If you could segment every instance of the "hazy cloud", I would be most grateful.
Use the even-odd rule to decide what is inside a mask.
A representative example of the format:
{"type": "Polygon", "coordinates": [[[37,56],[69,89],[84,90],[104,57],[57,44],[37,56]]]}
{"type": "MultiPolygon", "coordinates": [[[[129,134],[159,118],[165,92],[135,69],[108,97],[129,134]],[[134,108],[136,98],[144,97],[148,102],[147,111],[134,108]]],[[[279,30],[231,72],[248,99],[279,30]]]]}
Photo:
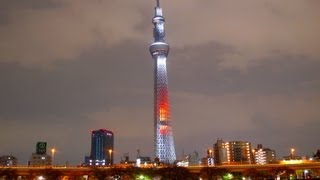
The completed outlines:
{"type": "Polygon", "coordinates": [[[142,15],[139,9],[141,2],[123,1],[102,1],[96,0],[91,2],[85,1],[57,1],[62,5],[51,8],[30,8],[30,3],[25,3],[26,8],[20,7],[7,12],[8,20],[10,22],[0,26],[0,36],[2,40],[0,46],[0,58],[2,62],[18,62],[22,64],[33,65],[50,65],[52,61],[63,60],[71,60],[78,57],[83,52],[93,47],[97,43],[101,43],[106,47],[110,47],[126,40],[136,39],[141,38],[143,34],[135,28],[141,23],[142,15]]]}

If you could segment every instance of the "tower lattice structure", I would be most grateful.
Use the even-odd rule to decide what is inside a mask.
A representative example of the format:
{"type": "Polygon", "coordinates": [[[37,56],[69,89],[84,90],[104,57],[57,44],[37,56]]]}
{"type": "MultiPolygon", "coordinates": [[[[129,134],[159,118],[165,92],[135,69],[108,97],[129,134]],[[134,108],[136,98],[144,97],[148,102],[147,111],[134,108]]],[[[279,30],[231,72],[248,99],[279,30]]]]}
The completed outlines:
{"type": "Polygon", "coordinates": [[[171,120],[170,107],[168,93],[168,87],[167,70],[166,66],[167,58],[169,51],[169,46],[164,40],[165,34],[164,23],[165,25],[165,20],[162,14],[162,10],[160,6],[159,0],[157,0],[157,5],[155,8],[155,15],[152,20],[152,22],[154,25],[153,32],[154,42],[151,44],[149,49],[155,63],[154,66],[154,141],[155,157],[159,158],[160,162],[171,164],[176,160],[175,148],[174,143],[172,131],[171,120]]]}

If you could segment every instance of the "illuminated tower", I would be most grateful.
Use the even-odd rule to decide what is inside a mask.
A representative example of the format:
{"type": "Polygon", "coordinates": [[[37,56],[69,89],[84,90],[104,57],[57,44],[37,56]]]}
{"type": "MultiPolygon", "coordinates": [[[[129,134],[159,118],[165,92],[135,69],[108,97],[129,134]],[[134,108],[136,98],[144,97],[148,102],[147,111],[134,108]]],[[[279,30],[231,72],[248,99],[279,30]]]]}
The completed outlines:
{"type": "Polygon", "coordinates": [[[165,20],[162,14],[162,10],[160,6],[159,0],[157,0],[157,5],[155,8],[155,15],[152,20],[154,27],[153,31],[154,43],[151,44],[149,49],[155,63],[154,68],[154,139],[155,157],[159,158],[160,162],[173,164],[176,159],[174,143],[173,139],[171,122],[170,109],[168,94],[168,83],[167,76],[166,61],[169,51],[169,45],[164,41],[165,33],[164,28],[165,20]]]}

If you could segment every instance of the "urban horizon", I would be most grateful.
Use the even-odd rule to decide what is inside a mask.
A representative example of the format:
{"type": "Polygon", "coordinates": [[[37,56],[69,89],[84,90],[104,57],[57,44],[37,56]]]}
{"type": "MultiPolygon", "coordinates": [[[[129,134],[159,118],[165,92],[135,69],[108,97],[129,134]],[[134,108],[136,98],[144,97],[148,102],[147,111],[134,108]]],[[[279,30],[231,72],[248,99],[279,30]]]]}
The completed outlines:
{"type": "MultiPolygon", "coordinates": [[[[195,152],[199,154],[198,159],[199,157],[199,165],[201,165],[201,158],[207,158],[208,154],[208,150],[214,150],[214,144],[218,142],[219,139],[223,140],[225,142],[246,142],[250,143],[250,153],[254,152],[254,149],[259,149],[258,146],[261,145],[265,148],[267,148],[275,151],[276,159],[274,163],[282,161],[291,156],[299,157],[299,159],[309,160],[309,159],[314,157],[319,149],[310,150],[311,154],[301,154],[297,148],[293,147],[287,150],[287,154],[279,155],[278,156],[277,149],[271,146],[267,146],[263,143],[253,144],[249,141],[237,139],[238,140],[229,139],[217,138],[217,142],[213,142],[211,147],[202,147],[203,151],[199,151],[198,149],[190,150],[182,150],[181,154],[177,154],[177,162],[185,160],[186,156],[187,156],[195,152]]],[[[77,161],[80,163],[72,163],[67,159],[63,159],[59,157],[61,152],[58,147],[50,145],[50,142],[42,141],[38,141],[33,144],[33,151],[29,153],[29,156],[21,158],[13,154],[9,153],[0,154],[0,156],[5,156],[7,155],[16,157],[18,161],[18,165],[29,165],[31,158],[32,153],[36,153],[37,148],[36,147],[37,143],[44,142],[48,144],[45,155],[47,155],[50,157],[54,157],[54,165],[80,166],[85,163],[85,156],[90,156],[90,151],[86,154],[84,154],[82,158],[77,161]],[[20,158],[23,159],[28,159],[24,162],[19,162],[20,158]]],[[[125,159],[124,155],[129,155],[129,160],[134,162],[137,160],[138,150],[140,155],[144,157],[150,157],[152,162],[156,159],[153,154],[147,154],[143,149],[139,149],[128,151],[122,151],[114,147],[111,152],[116,154],[114,160],[113,164],[119,164],[125,159]],[[133,155],[128,152],[135,152],[133,155]],[[124,152],[121,154],[117,153],[119,152],[124,152]]],[[[110,149],[107,149],[107,155],[109,152],[110,149]]],[[[91,131],[98,131],[99,129],[91,131]]],[[[116,134],[114,134],[115,138],[116,140],[116,134]]],[[[104,128],[99,130],[105,130],[104,128]]],[[[90,149],[90,143],[88,148],[90,149]]],[[[111,132],[113,131],[107,130],[111,132]]],[[[90,136],[90,134],[87,135],[90,136]]]]}

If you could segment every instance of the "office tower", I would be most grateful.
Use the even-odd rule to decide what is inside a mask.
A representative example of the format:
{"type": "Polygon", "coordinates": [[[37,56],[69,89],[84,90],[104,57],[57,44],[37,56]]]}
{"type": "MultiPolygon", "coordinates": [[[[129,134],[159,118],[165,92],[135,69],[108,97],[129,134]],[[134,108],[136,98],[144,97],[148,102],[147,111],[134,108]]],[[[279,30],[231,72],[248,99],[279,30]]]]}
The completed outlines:
{"type": "Polygon", "coordinates": [[[157,4],[155,8],[155,14],[152,20],[154,26],[153,31],[154,42],[150,46],[149,50],[154,61],[154,142],[155,154],[156,158],[158,158],[160,162],[164,163],[173,164],[176,158],[174,143],[172,131],[171,120],[170,107],[168,93],[168,85],[166,64],[169,51],[169,45],[164,41],[165,33],[165,27],[164,29],[165,20],[162,14],[162,9],[159,0],[157,0],[157,4]]]}
{"type": "Polygon", "coordinates": [[[248,164],[252,163],[251,143],[244,141],[233,141],[225,142],[221,139],[218,139],[216,143],[214,145],[214,153],[215,163],[219,165],[226,164],[248,164]]]}
{"type": "Polygon", "coordinates": [[[105,129],[98,129],[100,130],[96,130],[92,131],[91,138],[91,150],[89,162],[89,165],[112,165],[113,163],[114,149],[114,136],[113,132],[110,131],[105,129]]]}

